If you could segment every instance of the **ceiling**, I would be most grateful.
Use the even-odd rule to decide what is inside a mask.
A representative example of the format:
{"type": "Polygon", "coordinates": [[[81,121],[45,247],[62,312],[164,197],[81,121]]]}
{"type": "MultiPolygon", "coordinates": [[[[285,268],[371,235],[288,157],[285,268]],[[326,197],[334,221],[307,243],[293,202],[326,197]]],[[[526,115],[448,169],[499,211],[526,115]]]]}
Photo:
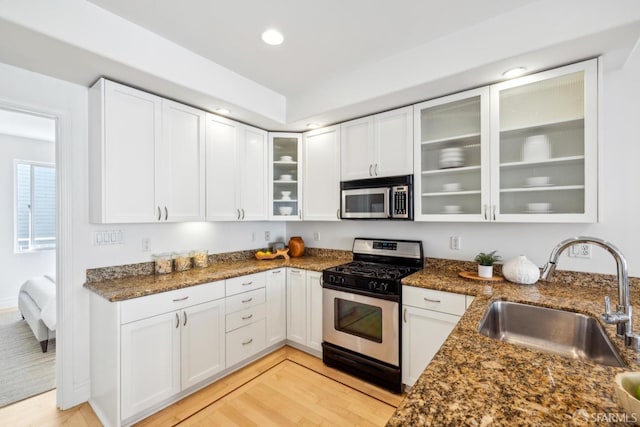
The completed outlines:
{"type": "Polygon", "coordinates": [[[524,65],[530,73],[602,55],[604,67],[620,68],[637,45],[640,34],[640,1],[564,0],[283,0],[66,0],[60,3],[43,0],[0,1],[0,61],[87,87],[102,76],[212,112],[221,106],[231,110],[230,117],[271,131],[305,131],[307,123],[331,124],[500,81],[505,68],[524,65]],[[285,40],[281,46],[268,46],[260,40],[261,33],[272,26],[283,32],[285,40]]]}
{"type": "Polygon", "coordinates": [[[299,94],[319,82],[379,61],[384,58],[416,47],[535,1],[531,0],[405,0],[398,1],[346,0],[190,0],[187,4],[173,0],[88,0],[97,5],[288,97],[299,94]],[[286,38],[281,46],[267,46],[260,38],[262,32],[269,28],[278,28],[286,38]]]}

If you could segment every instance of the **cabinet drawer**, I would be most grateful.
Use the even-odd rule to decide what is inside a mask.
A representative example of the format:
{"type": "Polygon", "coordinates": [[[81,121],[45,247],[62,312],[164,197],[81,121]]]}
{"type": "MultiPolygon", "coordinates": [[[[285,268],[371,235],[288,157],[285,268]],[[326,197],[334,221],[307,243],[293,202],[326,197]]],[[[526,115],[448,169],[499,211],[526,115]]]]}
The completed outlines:
{"type": "Polygon", "coordinates": [[[228,332],[263,319],[265,318],[266,308],[266,304],[261,304],[226,315],[226,332],[228,332]]]}
{"type": "Polygon", "coordinates": [[[403,286],[403,305],[405,305],[447,313],[462,316],[466,310],[465,295],[446,292],[427,289],[409,286],[403,286]]]}
{"type": "Polygon", "coordinates": [[[214,300],[219,299],[224,297],[225,289],[224,281],[217,281],[184,288],[132,299],[121,302],[121,324],[123,324],[191,306],[214,300]]]}
{"type": "Polygon", "coordinates": [[[248,358],[261,351],[265,348],[266,326],[266,322],[264,319],[259,321],[235,330],[226,334],[226,366],[230,367],[248,358]]]}
{"type": "Polygon", "coordinates": [[[266,297],[264,288],[228,297],[226,299],[226,312],[228,314],[264,303],[266,297]]]}
{"type": "Polygon", "coordinates": [[[228,279],[226,281],[226,296],[230,296],[260,288],[265,287],[266,279],[265,272],[260,272],[262,273],[257,273],[234,278],[228,279]]]}

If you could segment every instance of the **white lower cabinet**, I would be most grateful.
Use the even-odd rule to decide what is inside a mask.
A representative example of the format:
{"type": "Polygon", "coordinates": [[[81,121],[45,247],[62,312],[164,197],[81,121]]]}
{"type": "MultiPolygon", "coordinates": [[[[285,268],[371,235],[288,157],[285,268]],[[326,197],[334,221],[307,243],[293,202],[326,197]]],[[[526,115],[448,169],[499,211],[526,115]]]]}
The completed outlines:
{"type": "Polygon", "coordinates": [[[402,383],[408,386],[412,386],[438,351],[466,310],[468,297],[464,295],[407,286],[403,286],[402,341],[402,383]]]}
{"type": "Polygon", "coordinates": [[[286,268],[279,268],[281,269],[271,270],[266,272],[266,345],[269,346],[286,341],[287,333],[286,276],[286,268]]]}
{"type": "Polygon", "coordinates": [[[287,281],[287,340],[301,345],[303,349],[309,349],[318,352],[322,352],[322,273],[294,268],[288,268],[287,281]]]}

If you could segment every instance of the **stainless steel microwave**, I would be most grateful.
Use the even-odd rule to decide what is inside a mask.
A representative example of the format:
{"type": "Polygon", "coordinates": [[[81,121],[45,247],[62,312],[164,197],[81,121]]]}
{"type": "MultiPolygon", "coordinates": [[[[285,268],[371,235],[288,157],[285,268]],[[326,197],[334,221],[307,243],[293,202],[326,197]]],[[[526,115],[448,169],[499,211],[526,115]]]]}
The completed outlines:
{"type": "Polygon", "coordinates": [[[413,220],[413,175],[399,176],[348,181],[341,182],[341,219],[380,219],[413,220]]]}

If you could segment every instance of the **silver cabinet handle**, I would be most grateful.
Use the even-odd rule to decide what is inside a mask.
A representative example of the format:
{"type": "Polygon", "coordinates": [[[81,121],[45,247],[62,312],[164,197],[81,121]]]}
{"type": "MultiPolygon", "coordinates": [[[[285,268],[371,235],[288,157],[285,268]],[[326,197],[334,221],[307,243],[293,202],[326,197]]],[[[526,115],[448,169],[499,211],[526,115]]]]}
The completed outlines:
{"type": "Polygon", "coordinates": [[[183,325],[184,326],[186,326],[187,322],[187,314],[185,310],[183,313],[184,320],[183,325]]]}
{"type": "Polygon", "coordinates": [[[164,207],[165,215],[165,221],[168,220],[168,210],[167,206],[164,207]]]}
{"type": "Polygon", "coordinates": [[[404,308],[403,315],[403,319],[405,324],[407,321],[406,315],[407,313],[407,308],[404,308]]]}
{"type": "Polygon", "coordinates": [[[241,284],[241,286],[247,286],[252,285],[253,282],[251,280],[250,282],[246,282],[241,284]]]}
{"type": "Polygon", "coordinates": [[[245,218],[245,212],[243,208],[241,209],[242,215],[241,219],[244,220],[245,218]]]}
{"type": "Polygon", "coordinates": [[[424,297],[423,299],[427,302],[437,303],[441,303],[441,301],[439,300],[435,300],[424,297]]]}
{"type": "Polygon", "coordinates": [[[180,323],[180,321],[178,313],[177,312],[175,313],[176,319],[176,326],[174,327],[178,328],[180,323]]]}
{"type": "Polygon", "coordinates": [[[493,221],[497,220],[496,219],[496,205],[492,205],[492,213],[493,221]]]}
{"type": "Polygon", "coordinates": [[[376,163],[374,168],[374,172],[375,176],[378,176],[379,173],[378,168],[379,170],[378,165],[377,163],[376,163]]]}
{"type": "Polygon", "coordinates": [[[173,302],[185,301],[186,300],[190,297],[188,296],[186,296],[181,298],[175,299],[173,299],[173,302]]]}
{"type": "Polygon", "coordinates": [[[483,205],[484,218],[485,221],[488,220],[487,212],[488,208],[488,205],[484,204],[486,205],[483,205]]]}
{"type": "Polygon", "coordinates": [[[299,219],[302,219],[302,209],[299,209],[299,219]]]}
{"type": "Polygon", "coordinates": [[[372,170],[373,166],[371,163],[369,166],[369,175],[372,176],[373,176],[372,170]]]}
{"type": "Polygon", "coordinates": [[[270,272],[273,274],[279,274],[283,271],[281,270],[274,270],[270,272]]]}
{"type": "Polygon", "coordinates": [[[241,210],[237,209],[237,219],[240,220],[241,216],[240,211],[241,210]]]}
{"type": "Polygon", "coordinates": [[[301,272],[300,270],[290,270],[291,273],[298,274],[298,275],[302,273],[301,272]]]}
{"type": "Polygon", "coordinates": [[[339,220],[341,219],[340,216],[340,208],[338,208],[336,212],[337,219],[339,220]]]}
{"type": "Polygon", "coordinates": [[[250,298],[248,299],[240,301],[243,303],[247,303],[252,301],[253,299],[254,298],[250,298]]]}
{"type": "Polygon", "coordinates": [[[252,318],[253,316],[253,314],[251,314],[247,316],[244,316],[240,319],[244,320],[247,320],[252,318]]]}
{"type": "Polygon", "coordinates": [[[253,341],[252,337],[251,339],[247,340],[249,341],[242,342],[242,344],[243,346],[251,344],[253,341]]]}
{"type": "Polygon", "coordinates": [[[160,206],[157,207],[158,215],[157,220],[160,221],[161,219],[161,210],[160,206]]]}

